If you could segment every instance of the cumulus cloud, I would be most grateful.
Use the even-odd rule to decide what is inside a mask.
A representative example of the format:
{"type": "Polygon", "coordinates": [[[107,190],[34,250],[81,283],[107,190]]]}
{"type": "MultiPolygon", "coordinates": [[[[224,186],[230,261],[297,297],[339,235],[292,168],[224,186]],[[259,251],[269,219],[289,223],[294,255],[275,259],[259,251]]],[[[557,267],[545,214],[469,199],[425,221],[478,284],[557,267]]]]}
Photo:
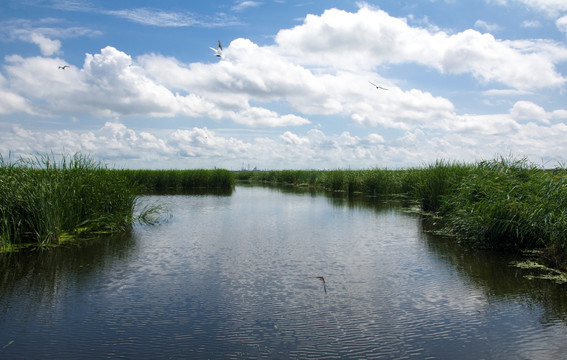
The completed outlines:
{"type": "Polygon", "coordinates": [[[549,123],[548,116],[544,108],[538,105],[528,101],[517,101],[511,109],[510,113],[514,119],[521,120],[539,121],[545,123],[549,123]]]}
{"type": "Polygon", "coordinates": [[[467,72],[483,82],[497,82],[517,89],[536,88],[562,85],[566,80],[556,71],[554,60],[547,57],[545,51],[554,46],[557,51],[564,51],[565,47],[558,44],[545,44],[545,49],[540,49],[537,42],[524,41],[520,43],[499,40],[489,34],[483,34],[471,29],[455,34],[449,34],[443,31],[412,27],[402,18],[395,18],[381,10],[376,10],[364,4],[355,14],[337,9],[326,10],[322,15],[308,15],[303,24],[290,29],[281,30],[276,37],[279,53],[294,56],[306,65],[370,70],[382,64],[398,64],[411,62],[435,69],[443,73],[463,74],[467,72]]]}
{"type": "Polygon", "coordinates": [[[7,88],[7,82],[5,77],[0,74],[0,115],[5,115],[20,112],[31,114],[35,114],[33,113],[31,104],[23,97],[13,92],[7,88]]]}
{"type": "MultiPolygon", "coordinates": [[[[22,93],[30,101],[42,102],[42,110],[48,115],[56,115],[72,113],[78,111],[100,116],[129,116],[142,115],[152,117],[171,117],[175,116],[202,117],[217,119],[226,118],[242,124],[254,127],[263,126],[292,126],[308,124],[309,120],[294,114],[281,114],[265,108],[249,105],[247,95],[244,99],[237,93],[233,102],[219,99],[218,93],[204,80],[198,80],[201,73],[212,75],[219,65],[199,67],[193,70],[177,66],[177,70],[182,73],[187,72],[188,81],[175,84],[173,78],[181,78],[177,72],[159,73],[151,73],[158,68],[151,60],[146,59],[141,62],[148,65],[149,72],[135,63],[129,55],[110,46],[101,50],[100,54],[87,54],[82,69],[72,67],[63,71],[57,70],[63,60],[37,57],[27,58],[12,56],[7,58],[8,64],[6,68],[9,84],[15,97],[22,97],[22,93]],[[184,90],[185,94],[180,94],[164,84],[184,90]]],[[[255,88],[265,86],[254,82],[254,77],[247,78],[244,74],[240,74],[234,85],[241,94],[253,93],[255,88]]],[[[270,89],[265,89],[264,93],[270,93],[270,89]]],[[[233,71],[232,76],[239,72],[233,71]]],[[[261,80],[257,73],[256,78],[261,80]]]]}

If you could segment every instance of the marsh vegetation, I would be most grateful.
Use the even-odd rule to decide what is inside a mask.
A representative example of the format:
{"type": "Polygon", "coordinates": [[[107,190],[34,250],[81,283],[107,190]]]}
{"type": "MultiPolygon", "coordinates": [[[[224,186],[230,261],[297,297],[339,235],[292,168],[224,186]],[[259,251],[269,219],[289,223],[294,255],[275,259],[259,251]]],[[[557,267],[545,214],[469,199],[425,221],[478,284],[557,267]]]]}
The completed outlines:
{"type": "MultiPolygon", "coordinates": [[[[57,162],[54,156],[39,156],[27,159],[21,158],[15,161],[10,161],[0,158],[0,247],[8,249],[27,244],[43,246],[56,244],[73,236],[100,233],[110,233],[125,230],[134,220],[134,209],[139,187],[124,176],[103,166],[87,156],[77,154],[73,156],[63,156],[57,162]]],[[[140,217],[148,218],[150,210],[140,217]]]]}
{"type": "Polygon", "coordinates": [[[153,170],[142,169],[138,170],[116,170],[135,183],[141,186],[144,193],[153,192],[182,192],[190,190],[199,189],[215,190],[220,189],[231,189],[234,185],[234,176],[230,171],[223,169],[216,169],[212,170],[202,169],[170,170],[153,170]]]}
{"type": "Polygon", "coordinates": [[[345,193],[349,196],[401,196],[415,203],[459,243],[474,247],[498,249],[538,249],[549,266],[566,269],[567,260],[567,171],[561,167],[551,170],[542,169],[524,159],[502,158],[474,163],[451,162],[440,160],[424,167],[394,170],[382,169],[350,170],[285,170],[232,172],[223,169],[207,170],[136,170],[111,169],[83,154],[68,156],[38,156],[9,162],[0,157],[0,246],[5,249],[20,244],[51,245],[73,236],[122,231],[128,228],[136,221],[155,222],[161,210],[158,205],[145,208],[138,215],[133,214],[138,195],[159,191],[183,192],[192,189],[233,189],[236,180],[257,183],[283,184],[345,193]]]}

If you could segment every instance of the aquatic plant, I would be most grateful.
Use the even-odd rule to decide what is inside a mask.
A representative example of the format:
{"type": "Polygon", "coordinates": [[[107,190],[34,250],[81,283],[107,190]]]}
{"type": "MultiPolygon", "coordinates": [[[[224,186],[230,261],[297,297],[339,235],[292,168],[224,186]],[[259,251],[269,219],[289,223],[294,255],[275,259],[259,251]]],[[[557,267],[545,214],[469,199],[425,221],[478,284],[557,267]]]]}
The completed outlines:
{"type": "Polygon", "coordinates": [[[566,175],[564,171],[547,171],[539,168],[524,159],[516,160],[503,158],[498,160],[480,162],[471,174],[462,181],[452,194],[445,199],[442,212],[447,221],[448,226],[458,235],[461,241],[472,245],[495,248],[506,247],[531,248],[546,248],[551,247],[564,250],[564,244],[567,239],[567,198],[566,175]]]}
{"type": "Polygon", "coordinates": [[[408,174],[412,178],[411,192],[414,198],[420,202],[421,206],[424,211],[433,212],[439,211],[445,195],[449,194],[460,184],[463,179],[469,175],[473,166],[457,162],[450,162],[442,160],[437,160],[436,162],[422,169],[416,169],[408,174]]]}
{"type": "Polygon", "coordinates": [[[74,236],[105,232],[109,233],[126,230],[136,221],[145,219],[143,212],[138,219],[132,214],[141,188],[120,172],[109,169],[88,156],[78,153],[71,156],[40,155],[28,158],[20,158],[15,161],[6,160],[0,156],[0,247],[6,248],[18,244],[50,245],[58,243],[62,237],[74,236]]]}

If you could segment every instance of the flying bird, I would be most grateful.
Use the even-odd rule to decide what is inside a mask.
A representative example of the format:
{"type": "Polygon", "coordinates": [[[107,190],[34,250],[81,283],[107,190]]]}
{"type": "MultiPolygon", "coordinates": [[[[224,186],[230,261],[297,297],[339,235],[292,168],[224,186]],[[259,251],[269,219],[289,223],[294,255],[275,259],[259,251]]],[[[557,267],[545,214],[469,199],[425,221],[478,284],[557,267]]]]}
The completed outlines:
{"type": "Polygon", "coordinates": [[[322,282],[324,286],[324,290],[325,294],[327,293],[326,288],[325,280],[323,276],[317,276],[314,278],[316,278],[322,281],[322,282]]]}
{"type": "Polygon", "coordinates": [[[223,50],[220,40],[218,40],[218,49],[217,49],[210,47],[208,47],[216,53],[214,55],[217,57],[224,58],[224,56],[222,52],[223,50]]]}
{"type": "Polygon", "coordinates": [[[63,65],[65,66],[60,66],[57,68],[64,70],[69,67],[71,66],[67,65],[63,65]]]}
{"type": "Polygon", "coordinates": [[[388,89],[377,85],[369,81],[369,83],[376,87],[377,89],[388,90],[388,89]]]}

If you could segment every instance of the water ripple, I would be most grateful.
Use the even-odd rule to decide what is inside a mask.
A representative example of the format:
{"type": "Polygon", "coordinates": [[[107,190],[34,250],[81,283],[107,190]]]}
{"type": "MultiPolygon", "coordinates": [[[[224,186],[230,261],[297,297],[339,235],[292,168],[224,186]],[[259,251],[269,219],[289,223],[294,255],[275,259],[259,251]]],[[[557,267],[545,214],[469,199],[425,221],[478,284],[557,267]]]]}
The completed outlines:
{"type": "MultiPolygon", "coordinates": [[[[341,205],[322,196],[292,195],[261,188],[238,188],[231,197],[199,196],[173,196],[161,198],[171,203],[174,218],[165,225],[135,228],[133,239],[118,250],[102,250],[98,258],[93,258],[94,250],[87,247],[81,254],[50,265],[37,264],[38,273],[50,275],[21,276],[4,288],[1,299],[0,327],[14,330],[9,334],[0,334],[0,357],[15,358],[165,358],[258,359],[319,358],[329,359],[494,358],[552,358],[567,352],[565,320],[529,296],[529,286],[507,271],[506,262],[489,261],[481,255],[469,254],[465,256],[422,232],[419,216],[400,212],[391,204],[381,208],[341,205]],[[508,289],[519,288],[527,291],[504,291],[492,283],[497,278],[508,289]],[[327,293],[318,277],[324,276],[327,293]]],[[[555,296],[565,298],[562,292],[554,292],[555,296]]],[[[532,291],[550,291],[548,287],[532,291]]]]}

